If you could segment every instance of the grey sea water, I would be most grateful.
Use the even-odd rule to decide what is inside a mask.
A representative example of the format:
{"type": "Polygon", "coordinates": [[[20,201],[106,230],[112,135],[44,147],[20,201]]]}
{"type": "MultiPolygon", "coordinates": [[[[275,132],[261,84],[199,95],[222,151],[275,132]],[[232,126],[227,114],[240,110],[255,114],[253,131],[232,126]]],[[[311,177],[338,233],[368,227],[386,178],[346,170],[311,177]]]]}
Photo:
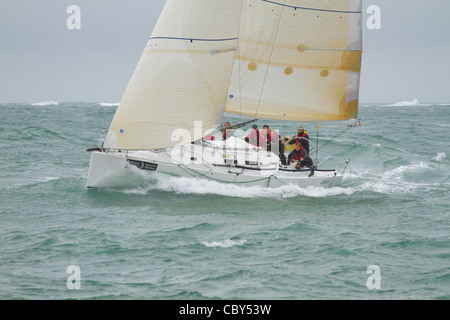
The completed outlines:
{"type": "MultiPolygon", "coordinates": [[[[219,184],[215,182],[144,173],[126,187],[107,190],[87,190],[86,183],[90,155],[84,149],[95,146],[102,130],[108,128],[116,109],[114,105],[95,103],[74,103],[0,104],[0,299],[450,299],[450,144],[448,134],[450,127],[450,104],[421,104],[415,101],[389,105],[365,104],[359,109],[363,124],[323,146],[319,154],[320,166],[332,166],[337,157],[351,159],[342,185],[333,189],[287,187],[270,189],[219,184]],[[73,274],[67,272],[70,265],[79,267],[79,289],[69,289],[73,274]],[[366,282],[372,283],[371,265],[379,268],[380,288],[369,289],[366,282]]],[[[329,141],[346,127],[341,123],[321,124],[319,145],[329,141]]],[[[271,126],[279,129],[282,135],[293,135],[298,124],[267,121],[271,126]]],[[[316,124],[303,123],[315,144],[316,124]]],[[[240,120],[229,117],[234,123],[240,120]]]]}

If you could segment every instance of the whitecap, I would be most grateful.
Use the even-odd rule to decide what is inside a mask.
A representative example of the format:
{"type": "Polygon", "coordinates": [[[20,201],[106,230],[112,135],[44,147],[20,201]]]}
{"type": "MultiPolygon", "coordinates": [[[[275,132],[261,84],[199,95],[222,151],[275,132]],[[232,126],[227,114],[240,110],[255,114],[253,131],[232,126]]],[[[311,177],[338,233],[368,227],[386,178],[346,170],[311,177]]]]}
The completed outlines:
{"type": "Polygon", "coordinates": [[[408,165],[398,167],[389,171],[385,172],[382,177],[384,179],[390,179],[396,177],[402,177],[405,172],[425,170],[430,168],[430,164],[425,162],[415,162],[408,165]]]}
{"type": "Polygon", "coordinates": [[[44,101],[42,102],[38,102],[30,104],[33,106],[52,106],[50,105],[58,106],[59,104],[58,102],[54,101],[44,101]]]}
{"type": "Polygon", "coordinates": [[[391,104],[385,106],[392,107],[400,107],[425,106],[431,106],[431,104],[421,104],[419,100],[417,99],[415,99],[411,101],[404,101],[398,102],[391,104]]]}
{"type": "Polygon", "coordinates": [[[106,107],[111,106],[118,106],[119,104],[119,102],[115,103],[100,102],[99,105],[102,106],[108,106],[106,107]]]}
{"type": "Polygon", "coordinates": [[[247,241],[246,239],[239,239],[235,240],[227,239],[228,240],[216,241],[209,242],[205,241],[203,241],[200,243],[207,247],[220,247],[227,248],[235,246],[240,246],[244,245],[247,241]]]}
{"type": "Polygon", "coordinates": [[[437,156],[432,159],[439,162],[443,162],[447,157],[446,153],[444,152],[440,152],[436,155],[437,156]]]}

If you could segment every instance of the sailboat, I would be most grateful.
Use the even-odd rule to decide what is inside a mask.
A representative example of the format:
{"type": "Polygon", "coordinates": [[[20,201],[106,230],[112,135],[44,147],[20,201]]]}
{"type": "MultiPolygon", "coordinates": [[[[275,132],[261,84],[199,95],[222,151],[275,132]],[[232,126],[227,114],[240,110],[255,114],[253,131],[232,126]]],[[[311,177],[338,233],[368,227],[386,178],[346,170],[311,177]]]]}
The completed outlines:
{"type": "Polygon", "coordinates": [[[338,168],[322,169],[314,165],[308,168],[300,168],[280,162],[281,153],[247,142],[241,133],[222,138],[224,113],[237,114],[251,119],[233,129],[248,125],[255,119],[273,119],[295,123],[337,121],[353,119],[357,122],[362,48],[362,0],[168,0],[161,14],[121,100],[109,129],[103,132],[98,147],[90,149],[91,158],[87,184],[89,188],[109,187],[137,170],[142,170],[185,177],[194,177],[225,183],[249,186],[278,187],[286,185],[332,187],[341,184],[348,160],[338,168]]]}

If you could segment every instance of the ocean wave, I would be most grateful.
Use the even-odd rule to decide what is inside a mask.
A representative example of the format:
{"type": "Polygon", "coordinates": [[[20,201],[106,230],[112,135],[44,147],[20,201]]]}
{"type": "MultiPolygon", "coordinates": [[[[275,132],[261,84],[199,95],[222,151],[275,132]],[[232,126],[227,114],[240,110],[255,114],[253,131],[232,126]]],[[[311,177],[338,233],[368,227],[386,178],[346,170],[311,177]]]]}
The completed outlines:
{"type": "Polygon", "coordinates": [[[207,247],[220,247],[227,248],[235,246],[241,246],[243,245],[248,241],[244,239],[231,240],[233,239],[226,239],[228,240],[218,241],[213,241],[211,242],[203,241],[200,243],[207,247]]]}
{"type": "Polygon", "coordinates": [[[18,188],[34,186],[40,186],[49,182],[50,182],[63,179],[60,177],[37,177],[35,178],[31,178],[22,180],[18,180],[13,183],[12,183],[7,187],[14,188],[18,188]]]}
{"type": "Polygon", "coordinates": [[[411,101],[404,101],[398,102],[391,104],[385,106],[392,107],[404,107],[421,106],[430,106],[433,104],[423,104],[417,99],[415,99],[411,101]]]}
{"type": "Polygon", "coordinates": [[[377,172],[371,169],[370,170],[352,171],[345,174],[345,178],[353,187],[354,192],[361,192],[370,191],[385,194],[410,194],[422,189],[442,189],[443,178],[445,182],[445,174],[443,175],[442,167],[447,156],[444,152],[440,152],[429,161],[416,161],[409,164],[401,165],[384,172],[377,172]]]}
{"type": "Polygon", "coordinates": [[[42,101],[44,102],[38,102],[30,104],[33,106],[58,106],[59,104],[58,102],[54,101],[42,101]]]}

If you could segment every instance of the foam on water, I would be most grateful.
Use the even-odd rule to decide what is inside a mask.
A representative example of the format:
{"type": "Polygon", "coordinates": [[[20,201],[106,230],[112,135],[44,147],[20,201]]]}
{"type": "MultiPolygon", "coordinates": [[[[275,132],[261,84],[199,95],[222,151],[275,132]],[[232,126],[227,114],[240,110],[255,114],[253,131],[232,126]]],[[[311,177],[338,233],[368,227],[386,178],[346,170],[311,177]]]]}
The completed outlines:
{"type": "Polygon", "coordinates": [[[436,155],[437,156],[432,159],[439,162],[443,162],[447,157],[446,153],[444,152],[440,152],[436,155]]]}
{"type": "Polygon", "coordinates": [[[127,188],[120,190],[125,193],[146,194],[154,190],[160,190],[168,192],[173,192],[177,194],[217,195],[221,196],[243,198],[266,198],[283,199],[301,196],[313,197],[317,198],[344,195],[351,195],[355,190],[351,188],[335,187],[331,188],[313,187],[302,188],[296,185],[287,185],[276,188],[268,188],[260,186],[249,186],[230,184],[226,184],[204,179],[172,176],[159,173],[148,173],[140,170],[137,172],[140,177],[135,179],[145,178],[141,182],[146,184],[146,186],[142,184],[137,188],[127,188]]]}

